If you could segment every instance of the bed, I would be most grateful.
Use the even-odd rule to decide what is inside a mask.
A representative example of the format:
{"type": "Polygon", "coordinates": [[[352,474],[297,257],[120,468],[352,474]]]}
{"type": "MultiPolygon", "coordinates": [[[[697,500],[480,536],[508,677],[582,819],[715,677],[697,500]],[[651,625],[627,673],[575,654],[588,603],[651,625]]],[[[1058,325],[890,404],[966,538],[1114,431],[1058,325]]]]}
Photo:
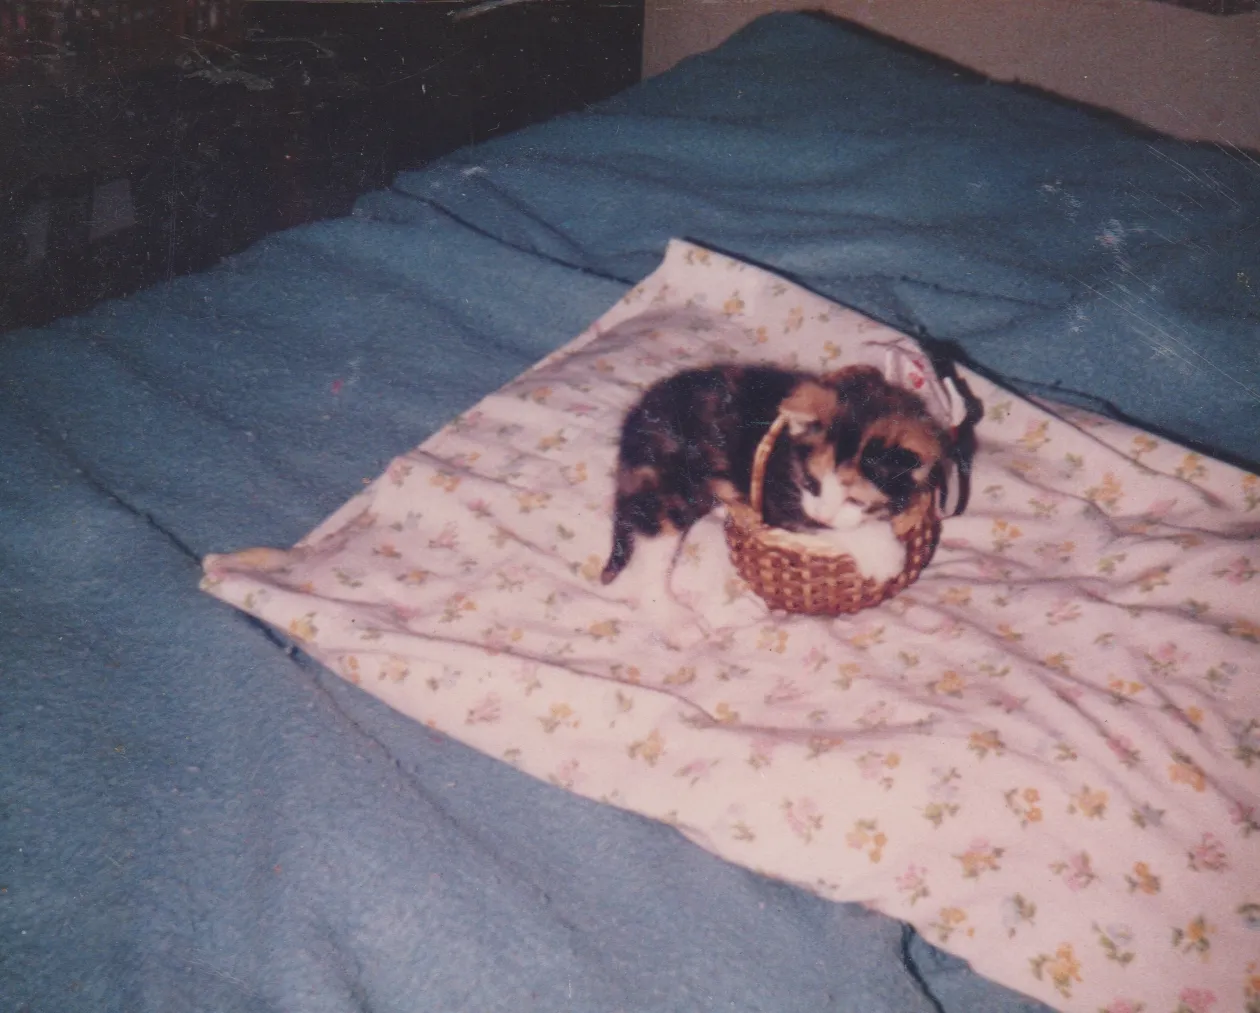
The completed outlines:
{"type": "MultiPolygon", "coordinates": [[[[800,14],[762,18],[719,49],[593,108],[456,154],[360,200],[352,216],[276,234],[218,267],[1,342],[3,717],[0,993],[12,1009],[417,1010],[1038,1010],[1247,1010],[1260,1005],[1256,694],[1256,451],[1260,420],[1260,173],[1253,153],[1176,143],[1020,88],[994,85],[841,23],[800,14]],[[1226,553],[1215,589],[1221,663],[1194,688],[1197,711],[1177,694],[1193,681],[1178,647],[1148,651],[1149,684],[1189,738],[1172,763],[1194,806],[1229,799],[1233,822],[1144,869],[1104,869],[1069,853],[1046,877],[1068,885],[1064,911],[1113,879],[1119,895],[1211,906],[1211,917],[1159,928],[1166,954],[1130,945],[1145,927],[1100,919],[1089,949],[1020,951],[1026,907],[985,954],[966,951],[968,924],[953,907],[934,912],[936,934],[771,863],[742,862],[686,820],[539,773],[477,739],[507,699],[475,701],[465,720],[423,722],[387,697],[398,680],[320,664],[305,627],[273,623],[202,592],[203,566],[246,546],[287,547],[353,526],[354,504],[387,488],[418,443],[466,455],[449,423],[496,397],[539,408],[529,367],[561,369],[583,350],[570,340],[656,285],[703,261],[766,273],[794,295],[953,352],[1030,453],[1057,424],[1107,449],[1110,472],[1180,482],[1202,500],[1188,522],[1171,506],[1125,515],[1104,475],[1082,499],[1137,538],[1167,522],[1226,553]],[[1151,1000],[1140,983],[1180,960],[1176,986],[1151,1000]]],[[[1103,835],[1098,782],[1073,788],[1068,835],[1103,835]]],[[[963,885],[984,884],[1001,856],[985,839],[960,856],[963,885]]],[[[1011,827],[1052,820],[1051,804],[1014,783],[1011,827]]],[[[1113,825],[1181,816],[1111,792],[1113,825]]],[[[878,827],[844,826],[845,848],[880,867],[878,827]]],[[[784,816],[793,841],[823,833],[816,812],[799,800],[784,816]]],[[[1172,628],[1204,614],[1171,598],[1152,611],[1172,628]]],[[[863,761],[874,792],[894,768],[884,751],[863,761]]],[[[970,748],[976,763],[993,762],[1001,743],[982,735],[970,748]]],[[[630,756],[645,773],[658,750],[647,735],[630,756]]],[[[424,475],[427,497],[448,492],[449,470],[424,475]]],[[[1158,562],[1133,578],[1164,594],[1158,562]]],[[[915,895],[914,870],[881,865],[915,895]]],[[[991,524],[982,486],[969,513],[991,524]]],[[[1105,743],[1126,771],[1126,738],[1105,743]]],[[[510,654],[512,630],[482,646],[510,654]]],[[[966,548],[947,522],[943,552],[966,548]]],[[[1112,696],[1136,695],[1122,669],[1112,696]]],[[[931,829],[910,845],[931,852],[931,829]]]]}

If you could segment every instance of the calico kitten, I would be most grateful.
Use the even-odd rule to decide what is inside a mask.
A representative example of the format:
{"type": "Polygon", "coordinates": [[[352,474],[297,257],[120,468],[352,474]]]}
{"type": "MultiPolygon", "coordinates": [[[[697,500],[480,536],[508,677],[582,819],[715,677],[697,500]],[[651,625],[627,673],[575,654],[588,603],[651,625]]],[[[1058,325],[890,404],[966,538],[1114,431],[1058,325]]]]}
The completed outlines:
{"type": "Polygon", "coordinates": [[[875,539],[863,554],[861,540],[845,534],[841,547],[853,553],[864,575],[887,580],[904,566],[904,550],[894,536],[916,519],[931,485],[940,480],[944,435],[917,395],[891,385],[872,367],[856,366],[823,376],[763,366],[720,365],[678,373],[653,385],[630,411],[623,425],[617,470],[612,552],[600,579],[611,584],[631,561],[637,536],[681,535],[721,502],[748,501],[754,450],[777,417],[786,414],[789,423],[776,442],[767,465],[762,508],[766,522],[773,527],[821,536],[866,526],[875,539]],[[893,524],[866,525],[862,522],[892,520],[893,524]]]}

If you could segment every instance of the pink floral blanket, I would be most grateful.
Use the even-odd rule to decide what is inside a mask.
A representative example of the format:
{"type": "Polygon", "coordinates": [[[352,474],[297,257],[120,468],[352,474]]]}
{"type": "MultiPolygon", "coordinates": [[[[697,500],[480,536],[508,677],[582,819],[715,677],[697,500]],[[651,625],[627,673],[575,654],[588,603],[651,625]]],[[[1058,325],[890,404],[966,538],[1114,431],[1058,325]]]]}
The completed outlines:
{"type": "Polygon", "coordinates": [[[969,511],[945,522],[942,547],[922,578],[899,598],[856,617],[828,620],[768,614],[732,574],[716,515],[690,534],[672,581],[679,608],[667,627],[646,620],[619,586],[598,583],[610,538],[611,475],[620,416],[647,384],[681,366],[719,360],[767,360],[815,369],[898,354],[912,372],[919,354],[909,339],[751,266],[675,241],[661,267],[576,340],[409,452],[290,551],[255,549],[206,559],[205,590],[285,631],[325,665],[402,712],[558,786],[665,821],[717,855],[840,901],[856,901],[904,920],[990,977],[1065,1010],[1116,1013],[1260,1011],[1260,481],[1254,476],[1096,416],[1026,401],[964,372],[985,407],[969,511]]]}

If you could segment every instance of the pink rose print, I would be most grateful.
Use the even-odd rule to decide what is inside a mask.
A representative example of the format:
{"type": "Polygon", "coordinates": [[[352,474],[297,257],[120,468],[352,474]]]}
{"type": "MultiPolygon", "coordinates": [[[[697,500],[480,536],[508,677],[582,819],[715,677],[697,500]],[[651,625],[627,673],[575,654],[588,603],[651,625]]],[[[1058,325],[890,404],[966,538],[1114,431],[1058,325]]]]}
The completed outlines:
{"type": "Polygon", "coordinates": [[[858,724],[867,729],[876,729],[884,727],[894,718],[895,708],[887,701],[881,700],[866,709],[858,718],[858,724]]]}
{"type": "Polygon", "coordinates": [[[695,787],[698,782],[708,776],[719,761],[715,760],[698,759],[688,763],[675,772],[675,777],[688,780],[691,786],[695,787]]]}
{"type": "Polygon", "coordinates": [[[923,887],[926,869],[912,864],[901,874],[896,879],[897,889],[902,892],[912,893],[917,891],[923,887]]]}
{"type": "Polygon", "coordinates": [[[950,617],[928,632],[932,635],[944,640],[955,640],[964,635],[967,631],[966,627],[955,619],[950,617]]]}
{"type": "Polygon", "coordinates": [[[1203,871],[1221,872],[1229,867],[1228,858],[1222,841],[1210,832],[1205,832],[1202,836],[1201,842],[1188,853],[1188,863],[1190,868],[1196,872],[1203,871]]]}
{"type": "Polygon", "coordinates": [[[1124,736],[1108,736],[1106,740],[1108,746],[1119,761],[1127,767],[1134,767],[1140,760],[1140,753],[1128,738],[1124,736]]]}
{"type": "Polygon", "coordinates": [[[1125,998],[1121,998],[1115,1000],[1110,1004],[1102,1009],[1099,1013],[1141,1013],[1144,1009],[1144,1004],[1125,998]]]}
{"type": "Polygon", "coordinates": [[[875,780],[884,775],[887,769],[885,755],[878,752],[867,752],[856,761],[862,776],[864,780],[875,780]]]}
{"type": "Polygon", "coordinates": [[[976,562],[980,577],[986,580],[1001,580],[1007,575],[1007,571],[999,561],[987,556],[982,556],[976,562]]]}
{"type": "Polygon", "coordinates": [[[1000,709],[1008,714],[1021,710],[1027,702],[1027,698],[1018,697],[1004,690],[997,690],[989,697],[989,704],[1000,709]]]}
{"type": "Polygon", "coordinates": [[[774,686],[764,696],[764,702],[768,707],[790,703],[801,699],[805,694],[805,690],[789,678],[780,677],[774,686]]]}
{"type": "Polygon", "coordinates": [[[920,867],[912,865],[895,880],[898,891],[906,895],[907,902],[912,906],[919,900],[930,896],[930,890],[926,881],[926,870],[920,867]]]}
{"type": "Polygon", "coordinates": [[[1082,851],[1068,857],[1067,861],[1053,863],[1050,869],[1060,876],[1066,886],[1073,892],[1077,892],[1089,886],[1097,877],[1093,870],[1090,857],[1087,852],[1082,851]]]}
{"type": "Polygon", "coordinates": [[[1177,499],[1164,499],[1154,503],[1145,511],[1145,516],[1154,521],[1159,521],[1164,519],[1172,510],[1176,505],[1177,499]]]}
{"type": "Polygon", "coordinates": [[[1081,616],[1081,607],[1077,602],[1070,600],[1058,600],[1046,615],[1050,625],[1057,625],[1074,621],[1081,616]]]}
{"type": "Polygon", "coordinates": [[[491,723],[497,722],[501,715],[501,701],[497,694],[492,693],[467,711],[466,724],[491,723]]]}
{"type": "Polygon", "coordinates": [[[1233,801],[1229,809],[1229,817],[1232,824],[1241,828],[1241,833],[1245,837],[1254,832],[1260,832],[1260,815],[1253,806],[1246,806],[1241,802],[1233,801]]]}
{"type": "Polygon", "coordinates": [[[394,605],[389,608],[391,612],[396,619],[405,624],[413,620],[422,618],[425,614],[424,610],[418,607],[399,605],[394,605]]]}
{"type": "Polygon", "coordinates": [[[1056,686],[1054,689],[1055,694],[1066,703],[1075,706],[1081,700],[1084,695],[1084,690],[1078,686],[1056,686]]]}
{"type": "Polygon", "coordinates": [[[1179,996],[1179,1003],[1175,1013],[1209,1013],[1216,1004],[1217,998],[1211,990],[1195,988],[1184,988],[1179,996]]]}
{"type": "Polygon", "coordinates": [[[572,791],[585,777],[580,769],[580,762],[576,759],[567,759],[559,764],[555,772],[550,776],[549,780],[558,786],[572,791]]]}
{"type": "Polygon", "coordinates": [[[814,833],[822,828],[823,817],[815,802],[809,798],[802,798],[794,801],[785,799],[782,807],[786,821],[793,832],[806,843],[812,842],[814,833]]]}
{"type": "Polygon", "coordinates": [[[941,802],[952,802],[958,797],[960,790],[957,785],[960,776],[956,769],[936,767],[932,769],[932,774],[935,779],[928,789],[930,797],[941,802]]]}
{"type": "Polygon", "coordinates": [[[1180,665],[1188,661],[1190,657],[1186,652],[1180,650],[1174,642],[1166,642],[1156,648],[1146,652],[1146,659],[1154,671],[1162,675],[1174,674],[1180,665]]]}
{"type": "Polygon", "coordinates": [[[458,546],[458,529],[454,523],[445,524],[437,537],[429,540],[428,545],[431,549],[455,550],[458,546]]]}
{"type": "Polygon", "coordinates": [[[747,762],[755,769],[768,766],[772,763],[774,750],[779,744],[778,740],[766,737],[753,740],[747,762]]]}
{"type": "Polygon", "coordinates": [[[1214,571],[1215,576],[1235,585],[1240,585],[1249,581],[1256,576],[1260,569],[1253,565],[1249,557],[1238,557],[1221,569],[1214,571]]]}

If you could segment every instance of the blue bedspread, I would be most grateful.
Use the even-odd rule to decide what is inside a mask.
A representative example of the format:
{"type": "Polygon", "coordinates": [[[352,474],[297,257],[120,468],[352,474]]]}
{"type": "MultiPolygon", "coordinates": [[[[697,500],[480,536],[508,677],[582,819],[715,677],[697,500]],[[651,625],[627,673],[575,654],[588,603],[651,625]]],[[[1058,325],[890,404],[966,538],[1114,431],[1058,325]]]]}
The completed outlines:
{"type": "Polygon", "coordinates": [[[203,276],[186,278],[45,329],[0,337],[0,1006],[17,1010],[578,1011],[719,1010],[1009,1011],[1033,1009],[881,917],[825,902],[718,861],[659,825],[569,796],[416,726],[294,653],[269,632],[196,591],[202,553],[295,541],[398,453],[578,331],[656,263],[669,236],[680,235],[759,261],[900,327],[959,344],[978,365],[1040,390],[1056,385],[1107,400],[1147,424],[1247,460],[1260,430],[1260,168],[1244,154],[1156,140],[1019,90],[984,83],[836,24],[785,14],[757,23],[727,45],[595,109],[464,152],[362,200],[353,217],[279,234],[203,276]]]}

